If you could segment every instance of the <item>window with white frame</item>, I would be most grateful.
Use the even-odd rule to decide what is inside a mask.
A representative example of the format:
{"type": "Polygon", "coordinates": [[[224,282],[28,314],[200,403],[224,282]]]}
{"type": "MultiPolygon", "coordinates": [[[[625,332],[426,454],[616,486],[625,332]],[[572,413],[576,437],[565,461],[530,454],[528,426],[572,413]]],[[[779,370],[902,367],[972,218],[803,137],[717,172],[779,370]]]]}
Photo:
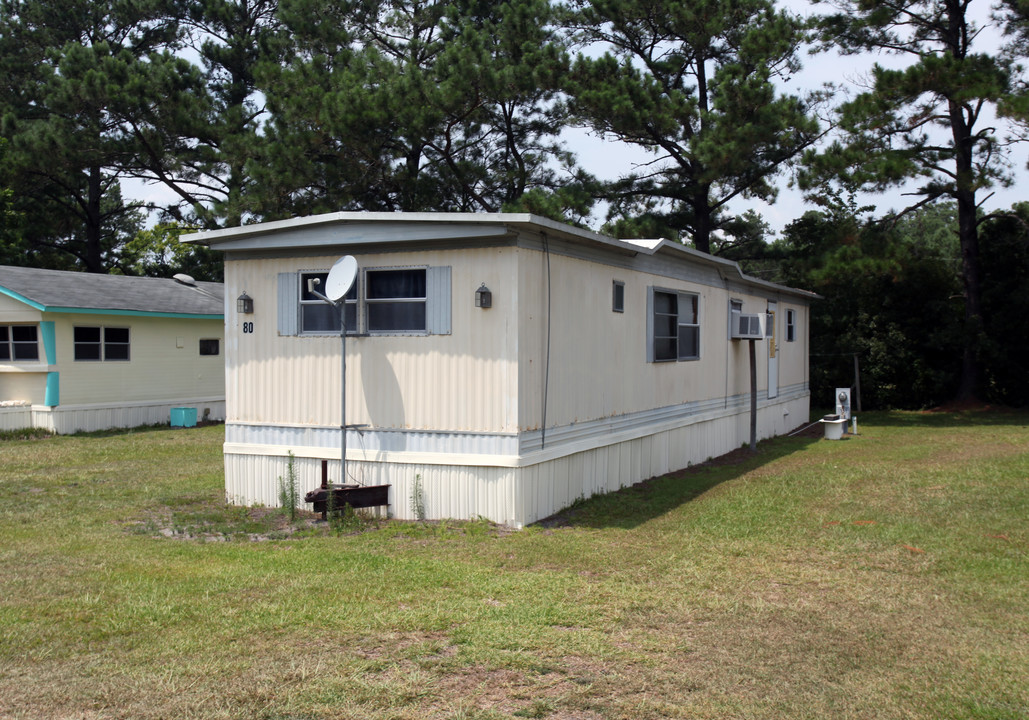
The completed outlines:
{"type": "Polygon", "coordinates": [[[73,353],[75,361],[130,361],[130,339],[129,328],[121,327],[91,326],[74,326],[73,331],[73,353]]]}
{"type": "Polygon", "coordinates": [[[648,307],[648,359],[653,362],[668,362],[700,359],[700,319],[699,296],[695,294],[655,288],[650,288],[648,307]]]}
{"type": "MultiPolygon", "coordinates": [[[[417,266],[413,267],[367,267],[362,269],[354,285],[345,297],[346,326],[348,334],[377,335],[422,335],[451,334],[451,268],[447,266],[417,266]]],[[[329,271],[310,271],[278,273],[278,333],[282,336],[319,336],[339,334],[339,311],[315,296],[308,285],[308,280],[317,279],[321,282],[315,289],[322,293],[329,271]]]]}
{"type": "MultiPolygon", "coordinates": [[[[327,334],[339,335],[340,330],[340,320],[338,308],[317,297],[314,291],[324,295],[328,272],[302,272],[300,276],[299,291],[300,315],[300,334],[322,335],[327,334]],[[318,282],[312,285],[313,280],[318,282]]],[[[347,334],[357,334],[357,311],[358,283],[355,281],[344,298],[344,306],[347,334]]]]}
{"type": "Polygon", "coordinates": [[[786,314],[786,342],[794,342],[796,337],[796,311],[792,309],[787,309],[786,314]]]}
{"type": "Polygon", "coordinates": [[[18,362],[39,360],[39,340],[38,325],[0,325],[0,361],[13,361],[18,362]]]}

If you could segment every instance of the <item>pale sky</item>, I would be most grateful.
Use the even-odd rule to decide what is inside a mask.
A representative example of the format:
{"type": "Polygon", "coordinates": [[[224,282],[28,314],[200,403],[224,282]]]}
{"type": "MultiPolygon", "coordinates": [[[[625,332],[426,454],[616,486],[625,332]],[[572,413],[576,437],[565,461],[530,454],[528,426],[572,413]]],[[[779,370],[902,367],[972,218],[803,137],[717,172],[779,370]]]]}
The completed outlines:
{"type": "MultiPolygon", "coordinates": [[[[822,54],[815,56],[804,56],[804,69],[795,76],[787,87],[787,92],[796,92],[806,88],[818,88],[827,82],[842,86],[842,92],[856,93],[862,90],[862,80],[875,62],[888,67],[903,67],[907,61],[901,56],[842,57],[835,54],[822,54]]],[[[567,133],[570,147],[577,152],[581,164],[589,171],[604,179],[613,179],[631,169],[634,164],[649,161],[653,157],[617,143],[603,143],[580,130],[567,133]]],[[[789,178],[784,176],[779,181],[780,190],[777,200],[771,205],[752,200],[738,200],[730,206],[740,214],[750,208],[758,212],[776,233],[808,210],[817,208],[804,202],[800,191],[788,187],[789,178]]],[[[1009,188],[994,188],[994,195],[983,204],[987,210],[1009,208],[1013,203],[1029,199],[1029,171],[1026,166],[1029,155],[1029,142],[1014,147],[1010,155],[1014,185],[1009,188]]],[[[974,0],[971,9],[984,30],[977,39],[977,48],[983,52],[994,52],[1001,40],[1000,32],[988,26],[991,3],[987,0],[974,0]]],[[[877,209],[874,214],[880,215],[907,207],[915,198],[903,196],[903,188],[882,195],[866,194],[858,197],[859,205],[874,205],[877,209]]],[[[812,6],[804,0],[789,0],[781,4],[802,15],[811,14],[812,6]]],[[[1004,135],[1004,122],[997,126],[999,137],[1004,135]]],[[[988,193],[981,191],[976,197],[981,203],[988,193]]],[[[979,124],[983,126],[989,121],[983,120],[979,124]]]]}

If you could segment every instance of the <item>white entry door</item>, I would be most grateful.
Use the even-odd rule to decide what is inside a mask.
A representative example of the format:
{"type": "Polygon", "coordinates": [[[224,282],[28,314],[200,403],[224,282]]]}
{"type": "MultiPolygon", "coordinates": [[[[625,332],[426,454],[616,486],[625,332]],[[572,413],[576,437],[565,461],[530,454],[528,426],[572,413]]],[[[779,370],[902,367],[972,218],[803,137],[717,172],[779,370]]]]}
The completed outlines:
{"type": "Polygon", "coordinates": [[[775,398],[778,394],[778,360],[777,356],[778,344],[777,319],[777,303],[773,301],[769,301],[767,310],[768,314],[768,326],[766,332],[768,340],[768,398],[775,398]]]}

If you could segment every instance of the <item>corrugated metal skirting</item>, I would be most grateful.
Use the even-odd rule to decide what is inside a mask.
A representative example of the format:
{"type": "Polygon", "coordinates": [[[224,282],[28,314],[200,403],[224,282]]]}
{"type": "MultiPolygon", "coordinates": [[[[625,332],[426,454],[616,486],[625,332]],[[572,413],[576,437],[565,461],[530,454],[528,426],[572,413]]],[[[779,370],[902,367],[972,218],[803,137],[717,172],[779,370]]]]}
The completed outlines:
{"type": "MultiPolygon", "coordinates": [[[[479,517],[518,528],[552,515],[581,498],[614,491],[646,479],[678,470],[737,449],[749,438],[749,415],[733,414],[520,467],[498,467],[354,461],[347,459],[348,481],[366,485],[390,484],[390,515],[403,519],[413,519],[415,515],[411,502],[416,483],[421,483],[427,519],[474,519],[479,517]]],[[[225,457],[226,493],[229,502],[278,506],[280,481],[288,474],[286,456],[227,453],[225,457]]],[[[759,437],[764,438],[777,434],[807,418],[809,398],[805,396],[769,406],[759,411],[759,437]]],[[[300,488],[304,492],[320,485],[320,459],[304,456],[301,447],[294,462],[300,488]]],[[[339,461],[329,461],[330,482],[339,482],[339,461]]]]}

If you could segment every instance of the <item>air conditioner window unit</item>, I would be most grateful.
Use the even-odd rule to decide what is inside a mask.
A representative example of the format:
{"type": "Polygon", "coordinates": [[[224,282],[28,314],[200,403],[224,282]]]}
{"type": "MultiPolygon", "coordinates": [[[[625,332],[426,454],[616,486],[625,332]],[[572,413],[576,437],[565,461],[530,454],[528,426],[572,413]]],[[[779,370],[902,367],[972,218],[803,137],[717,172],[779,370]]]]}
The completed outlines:
{"type": "Polygon", "coordinates": [[[743,313],[733,311],[731,319],[731,324],[732,328],[731,339],[752,339],[759,340],[765,338],[766,319],[767,315],[763,314],[743,313]]]}

